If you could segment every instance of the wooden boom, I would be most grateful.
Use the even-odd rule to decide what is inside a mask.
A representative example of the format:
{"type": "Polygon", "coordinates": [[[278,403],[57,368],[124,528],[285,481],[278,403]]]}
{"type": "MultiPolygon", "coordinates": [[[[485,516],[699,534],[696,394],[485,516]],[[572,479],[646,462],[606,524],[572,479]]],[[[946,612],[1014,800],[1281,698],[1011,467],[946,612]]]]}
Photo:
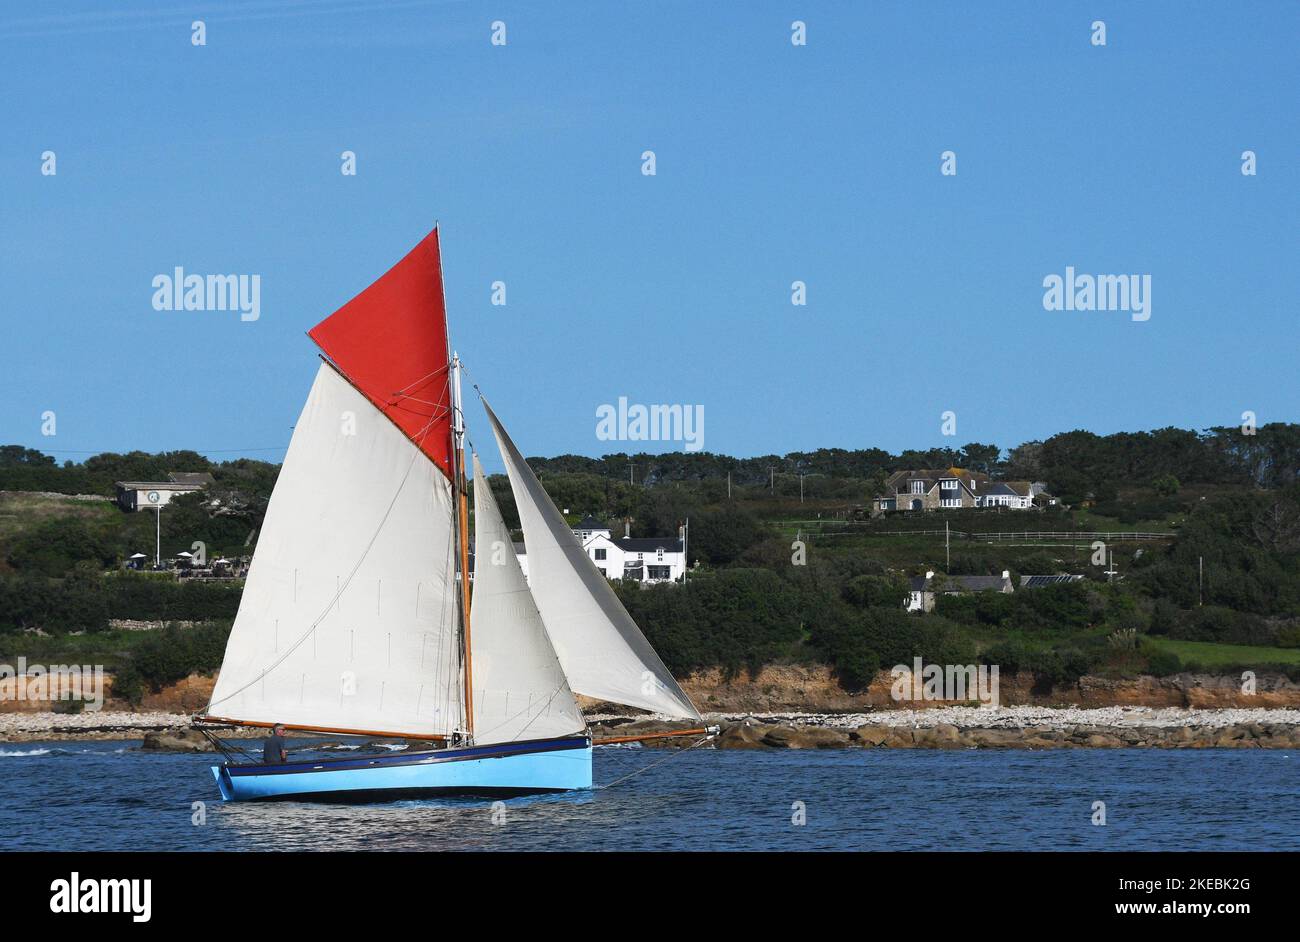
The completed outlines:
{"type": "Polygon", "coordinates": [[[416,734],[401,732],[370,730],[358,730],[261,721],[250,721],[203,715],[194,717],[192,722],[222,725],[242,726],[269,729],[280,726],[287,730],[327,733],[341,735],[352,735],[410,739],[424,741],[446,741],[447,737],[443,734],[416,734]]]}
{"type": "Polygon", "coordinates": [[[647,733],[637,735],[592,739],[593,745],[599,745],[648,740],[685,736],[706,735],[713,736],[719,732],[719,727],[713,726],[702,728],[695,728],[683,730],[647,733]]]}

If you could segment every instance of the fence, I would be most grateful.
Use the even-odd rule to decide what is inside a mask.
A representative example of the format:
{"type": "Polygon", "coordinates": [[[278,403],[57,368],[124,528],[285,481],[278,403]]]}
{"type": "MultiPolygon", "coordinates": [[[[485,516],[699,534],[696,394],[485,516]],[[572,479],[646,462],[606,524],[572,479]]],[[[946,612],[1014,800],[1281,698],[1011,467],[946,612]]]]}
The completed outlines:
{"type": "Polygon", "coordinates": [[[1006,532],[970,532],[954,530],[871,530],[864,528],[852,528],[828,530],[818,528],[809,530],[809,535],[824,536],[858,535],[877,536],[946,536],[960,540],[994,542],[1042,542],[1046,541],[1069,542],[1091,542],[1095,541],[1112,542],[1165,540],[1175,538],[1176,534],[1171,532],[1137,531],[1028,531],[1006,532]]]}

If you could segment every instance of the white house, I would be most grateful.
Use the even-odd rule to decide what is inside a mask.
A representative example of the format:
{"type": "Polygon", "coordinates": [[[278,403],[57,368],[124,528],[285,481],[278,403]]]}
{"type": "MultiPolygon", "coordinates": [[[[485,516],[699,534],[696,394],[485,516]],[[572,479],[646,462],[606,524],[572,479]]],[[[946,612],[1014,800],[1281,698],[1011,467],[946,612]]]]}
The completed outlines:
{"type": "Polygon", "coordinates": [[[213,476],[206,472],[193,473],[183,472],[173,472],[168,474],[169,481],[162,482],[116,481],[116,501],[123,510],[132,511],[165,506],[177,494],[188,493],[206,488],[213,483],[213,476]]]}
{"type": "MultiPolygon", "coordinates": [[[[608,580],[631,579],[643,585],[678,581],[685,572],[686,565],[683,535],[679,533],[678,537],[612,538],[610,529],[588,515],[573,530],[575,537],[600,571],[608,580]]],[[[525,544],[516,543],[515,548],[521,569],[526,579],[529,573],[525,544]]]]}
{"type": "Polygon", "coordinates": [[[1035,492],[1034,488],[1042,486],[1027,482],[998,482],[988,482],[976,498],[976,506],[988,507],[999,506],[1014,509],[1032,509],[1035,492]]]}

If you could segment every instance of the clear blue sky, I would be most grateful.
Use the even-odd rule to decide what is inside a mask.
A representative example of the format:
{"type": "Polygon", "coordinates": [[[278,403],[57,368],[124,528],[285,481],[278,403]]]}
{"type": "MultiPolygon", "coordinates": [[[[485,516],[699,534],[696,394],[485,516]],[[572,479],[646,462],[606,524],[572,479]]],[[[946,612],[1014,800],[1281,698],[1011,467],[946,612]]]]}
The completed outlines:
{"type": "MultiPolygon", "coordinates": [[[[279,460],[317,365],[306,330],[368,284],[440,220],[452,339],[526,455],[663,449],[596,440],[596,406],[618,401],[703,404],[707,450],[747,456],[828,446],[900,449],[981,441],[1007,446],[1077,427],[1099,432],[1235,424],[1248,408],[1263,422],[1300,420],[1297,377],[1300,4],[1274,3],[626,3],[251,2],[102,4],[97,0],[0,11],[0,275],[4,279],[0,438],[79,459],[81,451],[186,448],[279,460]],[[178,266],[195,273],[260,273],[262,317],[152,310],[152,277],[178,266]],[[1042,278],[1071,265],[1081,272],[1152,274],[1152,316],[1043,310],[1042,278]],[[207,47],[190,45],[190,21],[206,20],[207,47]],[[939,174],[941,151],[957,152],[958,176],[939,174]],[[508,306],[490,305],[490,282],[507,282],[508,306]],[[808,46],[790,45],[793,19],[807,21],[808,46]],[[489,44],[492,20],[507,22],[507,47],[489,44]],[[357,153],[357,177],[340,175],[340,151],[357,153]],[[939,434],[942,411],[958,413],[956,438],[939,434]],[[794,279],[808,283],[807,307],[789,304],[794,279]],[[1089,44],[1092,20],[1106,21],[1107,47],[1089,44]],[[1241,151],[1258,153],[1258,176],[1241,175],[1241,151]],[[42,151],[57,152],[57,177],[39,174],[42,151]],[[657,152],[657,177],[640,174],[643,150],[657,152]],[[43,411],[56,411],[58,435],[39,434],[43,411]]],[[[475,406],[471,430],[486,453],[488,432],[475,406]]]]}

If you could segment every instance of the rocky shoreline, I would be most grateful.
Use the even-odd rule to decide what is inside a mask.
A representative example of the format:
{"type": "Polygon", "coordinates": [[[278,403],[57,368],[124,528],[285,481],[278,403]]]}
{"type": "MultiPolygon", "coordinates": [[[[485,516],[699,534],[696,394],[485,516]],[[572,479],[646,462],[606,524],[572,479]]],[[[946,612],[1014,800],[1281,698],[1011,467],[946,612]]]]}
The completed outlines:
{"type": "MultiPolygon", "coordinates": [[[[1213,748],[1300,749],[1300,709],[1200,709],[1139,707],[1055,708],[1022,706],[997,708],[956,707],[835,714],[706,714],[705,722],[722,730],[708,746],[720,749],[902,748],[906,749],[1213,748]]],[[[145,740],[144,748],[171,751],[204,751],[208,746],[201,736],[188,730],[188,716],[174,713],[100,713],[72,714],[36,713],[0,714],[0,742],[79,740],[145,740]]],[[[603,714],[589,716],[596,738],[668,731],[698,725],[641,717],[603,714]]],[[[698,742],[699,737],[677,737],[646,741],[647,748],[684,748],[698,742]]],[[[264,737],[264,730],[236,730],[235,737],[264,737]]],[[[385,743],[386,748],[404,748],[404,743],[385,743]]]]}
{"type": "MultiPolygon", "coordinates": [[[[1178,708],[1110,707],[1093,709],[1025,707],[945,707],[914,711],[901,710],[822,716],[761,715],[722,715],[705,719],[722,727],[715,744],[718,749],[823,748],[985,749],[1130,748],[1300,748],[1300,709],[1241,709],[1195,710],[1178,708]]],[[[607,721],[619,736],[670,729],[681,725],[650,720],[622,722],[612,718],[607,721]]],[[[693,741],[684,738],[647,741],[646,746],[667,747],[688,745],[693,741]]]]}

